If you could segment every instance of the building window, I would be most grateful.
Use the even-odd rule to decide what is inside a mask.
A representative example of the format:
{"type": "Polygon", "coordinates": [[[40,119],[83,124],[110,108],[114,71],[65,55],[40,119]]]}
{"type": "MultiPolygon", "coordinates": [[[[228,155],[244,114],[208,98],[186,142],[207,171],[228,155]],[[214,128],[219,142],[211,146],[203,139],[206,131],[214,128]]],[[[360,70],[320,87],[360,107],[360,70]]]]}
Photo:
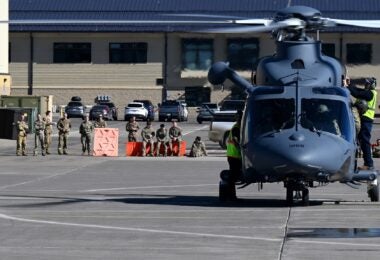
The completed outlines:
{"type": "Polygon", "coordinates": [[[213,60],[213,39],[182,39],[182,69],[191,70],[206,70],[210,68],[212,64],[213,60]]]}
{"type": "Polygon", "coordinates": [[[91,43],[54,43],[54,58],[53,56],[54,63],[91,63],[91,43]]]}
{"type": "Polygon", "coordinates": [[[327,56],[333,57],[337,57],[335,55],[335,44],[333,43],[323,43],[322,46],[322,53],[327,56]]]}
{"type": "Polygon", "coordinates": [[[109,46],[109,62],[112,63],[147,63],[147,51],[148,47],[147,43],[143,42],[135,42],[131,43],[110,43],[109,46]]]}
{"type": "Polygon", "coordinates": [[[258,39],[254,38],[246,39],[239,38],[237,39],[229,39],[227,43],[227,49],[228,59],[231,68],[239,70],[252,70],[254,63],[258,60],[259,56],[259,43],[258,39]]]}
{"type": "Polygon", "coordinates": [[[367,64],[371,63],[372,57],[372,44],[364,44],[360,43],[358,44],[348,44],[346,45],[347,53],[346,60],[348,64],[367,64]]]}

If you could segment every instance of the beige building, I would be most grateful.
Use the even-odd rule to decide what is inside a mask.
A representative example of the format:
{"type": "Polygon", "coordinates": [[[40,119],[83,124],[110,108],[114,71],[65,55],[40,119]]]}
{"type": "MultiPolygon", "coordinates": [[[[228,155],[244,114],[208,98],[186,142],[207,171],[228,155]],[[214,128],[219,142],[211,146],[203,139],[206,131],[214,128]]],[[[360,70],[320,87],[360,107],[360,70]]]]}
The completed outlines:
{"type": "MultiPolygon", "coordinates": [[[[138,29],[126,26],[114,30],[108,27],[79,25],[75,26],[35,25],[31,26],[10,25],[10,47],[9,70],[12,77],[12,95],[54,95],[54,104],[64,106],[72,96],[81,96],[86,104],[92,104],[96,95],[110,95],[118,107],[123,107],[134,99],[150,99],[155,105],[165,99],[185,98],[191,106],[207,101],[219,102],[228,96],[237,94],[230,91],[231,83],[226,82],[225,91],[219,86],[212,86],[207,80],[208,69],[213,62],[229,60],[232,67],[237,69],[240,74],[250,80],[254,63],[261,57],[275,54],[275,44],[269,33],[251,35],[199,34],[180,31],[191,31],[181,27],[174,29],[164,24],[157,27],[138,29]]],[[[324,42],[323,50],[326,54],[340,58],[347,67],[348,74],[351,78],[380,77],[379,63],[380,59],[380,38],[378,32],[368,32],[364,29],[352,31],[320,33],[320,39],[324,42]]],[[[58,10],[75,10],[75,1],[67,1],[65,5],[59,1],[51,1],[58,10]]],[[[26,0],[11,0],[22,4],[13,10],[11,1],[11,16],[29,8],[26,0]]],[[[32,7],[31,13],[35,12],[37,16],[44,7],[32,7]]],[[[134,9],[134,4],[121,1],[125,8],[134,9]]],[[[259,8],[261,1],[257,1],[257,6],[252,6],[250,12],[259,14],[255,8],[259,8]]],[[[167,6],[169,11],[170,1],[163,1],[167,6]]],[[[88,8],[89,16],[95,7],[88,8]]],[[[202,4],[209,4],[213,1],[203,1],[202,4]]],[[[146,10],[138,10],[139,15],[146,10]]],[[[147,4],[146,9],[153,8],[147,4]]],[[[227,5],[225,12],[229,13],[227,5]]],[[[241,10],[247,9],[242,5],[241,10]]],[[[240,1],[234,4],[239,5],[240,1]]]]}

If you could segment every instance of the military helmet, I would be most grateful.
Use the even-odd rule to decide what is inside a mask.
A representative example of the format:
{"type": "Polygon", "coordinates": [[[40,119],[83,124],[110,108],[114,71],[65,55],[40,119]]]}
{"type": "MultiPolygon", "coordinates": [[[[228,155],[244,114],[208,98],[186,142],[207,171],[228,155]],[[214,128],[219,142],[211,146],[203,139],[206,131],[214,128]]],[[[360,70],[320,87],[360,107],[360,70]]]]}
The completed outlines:
{"type": "Polygon", "coordinates": [[[355,103],[354,105],[358,110],[359,114],[365,114],[368,109],[368,105],[367,101],[358,99],[355,103]]]}
{"type": "Polygon", "coordinates": [[[317,112],[320,113],[324,113],[329,112],[329,110],[328,106],[324,104],[320,104],[318,107],[317,112]]]}
{"type": "Polygon", "coordinates": [[[365,81],[365,86],[370,88],[371,89],[375,89],[376,87],[377,81],[376,83],[376,78],[372,77],[373,78],[366,78],[365,81]]]}

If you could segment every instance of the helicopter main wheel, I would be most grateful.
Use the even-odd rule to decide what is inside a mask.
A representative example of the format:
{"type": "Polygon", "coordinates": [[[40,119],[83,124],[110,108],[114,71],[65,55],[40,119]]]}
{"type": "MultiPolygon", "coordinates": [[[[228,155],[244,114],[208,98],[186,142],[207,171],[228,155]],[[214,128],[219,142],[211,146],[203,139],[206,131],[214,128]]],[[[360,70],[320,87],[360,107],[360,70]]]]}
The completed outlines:
{"type": "Polygon", "coordinates": [[[367,192],[369,197],[370,198],[372,202],[378,202],[379,200],[379,187],[377,183],[375,184],[369,184],[367,192]]]}

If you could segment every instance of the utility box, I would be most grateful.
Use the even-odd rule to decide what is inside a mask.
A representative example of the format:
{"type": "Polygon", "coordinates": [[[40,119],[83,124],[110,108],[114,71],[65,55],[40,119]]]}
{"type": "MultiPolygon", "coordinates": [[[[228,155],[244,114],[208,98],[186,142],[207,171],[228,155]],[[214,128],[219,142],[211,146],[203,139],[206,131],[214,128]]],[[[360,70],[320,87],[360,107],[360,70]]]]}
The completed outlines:
{"type": "Polygon", "coordinates": [[[52,112],[53,104],[53,97],[54,96],[51,95],[47,96],[1,96],[0,105],[1,107],[8,108],[37,108],[37,113],[44,115],[48,110],[52,112]]]}
{"type": "Polygon", "coordinates": [[[34,123],[37,118],[37,108],[0,108],[0,122],[2,122],[2,126],[0,129],[0,139],[10,139],[17,140],[17,121],[19,121],[22,114],[26,115],[25,120],[28,123],[29,129],[28,133],[30,134],[34,133],[34,123]]]}

